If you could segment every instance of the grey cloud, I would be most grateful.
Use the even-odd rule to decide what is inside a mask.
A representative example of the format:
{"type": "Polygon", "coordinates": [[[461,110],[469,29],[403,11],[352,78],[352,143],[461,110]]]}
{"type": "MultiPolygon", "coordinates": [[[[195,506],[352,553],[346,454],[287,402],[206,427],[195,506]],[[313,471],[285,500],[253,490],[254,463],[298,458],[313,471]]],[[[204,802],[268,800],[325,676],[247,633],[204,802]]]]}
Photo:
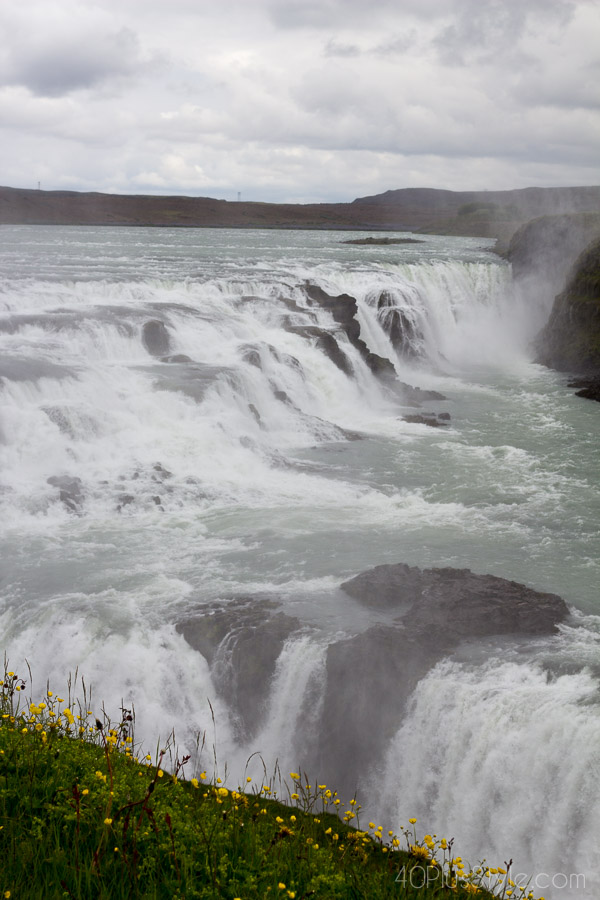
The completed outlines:
{"type": "Polygon", "coordinates": [[[97,35],[91,33],[64,38],[48,36],[47,41],[13,47],[7,62],[3,80],[5,84],[22,85],[38,96],[49,97],[59,97],[74,91],[93,87],[110,79],[130,76],[143,65],[137,36],[128,28],[123,28],[116,32],[97,35]]]}
{"type": "Polygon", "coordinates": [[[327,57],[332,57],[351,58],[361,56],[361,50],[356,44],[346,44],[330,39],[327,43],[324,49],[324,55],[327,57]]]}
{"type": "Polygon", "coordinates": [[[574,74],[567,72],[552,72],[549,77],[547,73],[541,75],[537,74],[526,78],[520,78],[516,81],[513,92],[515,102],[532,107],[542,106],[553,107],[560,110],[584,109],[591,110],[600,110],[600,63],[585,66],[574,74]]]}
{"type": "Polygon", "coordinates": [[[321,29],[342,27],[354,23],[372,23],[383,15],[391,14],[396,18],[413,15],[425,19],[444,15],[448,10],[448,0],[372,0],[368,3],[363,0],[268,0],[267,10],[273,22],[280,28],[314,28],[321,29]]]}
{"type": "Polygon", "coordinates": [[[417,43],[418,35],[416,29],[412,29],[388,39],[375,46],[370,52],[374,55],[378,56],[391,57],[404,54],[417,43]]]}
{"type": "Polygon", "coordinates": [[[522,66],[533,61],[518,50],[518,42],[524,34],[531,18],[536,17],[537,25],[544,20],[552,22],[558,27],[564,27],[575,12],[571,0],[531,0],[527,3],[510,3],[505,0],[489,0],[484,5],[478,0],[460,0],[453,23],[442,28],[433,42],[442,63],[446,65],[465,65],[472,62],[488,62],[499,63],[500,57],[507,56],[517,59],[522,66]]]}

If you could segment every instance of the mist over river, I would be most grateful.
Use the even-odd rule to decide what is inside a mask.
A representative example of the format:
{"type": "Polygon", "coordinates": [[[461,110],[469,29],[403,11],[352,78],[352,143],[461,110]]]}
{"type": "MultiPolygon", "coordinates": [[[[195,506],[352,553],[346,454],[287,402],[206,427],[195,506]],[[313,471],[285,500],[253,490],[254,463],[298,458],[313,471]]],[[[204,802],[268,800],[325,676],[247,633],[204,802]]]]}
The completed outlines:
{"type": "MultiPolygon", "coordinates": [[[[260,751],[268,767],[330,774],[336,767],[324,750],[328,647],[389,619],[340,590],[343,581],[380,564],[457,568],[509,579],[564,598],[571,615],[552,635],[470,639],[418,680],[402,716],[367,769],[339,759],[339,784],[357,786],[366,813],[394,830],[416,815],[423,830],[457,838],[457,849],[469,861],[515,859],[516,871],[549,875],[536,892],[557,898],[600,897],[600,535],[600,418],[596,404],[574,397],[563,376],[532,363],[529,343],[549,314],[552,296],[528,296],[513,285],[509,266],[493,254],[486,239],[424,236],[421,243],[357,246],[342,243],[361,234],[341,232],[2,226],[0,230],[0,633],[13,670],[32,664],[34,696],[49,682],[59,690],[76,666],[109,710],[135,703],[138,737],[150,748],[174,728],[181,748],[191,748],[198,730],[215,739],[208,697],[215,712],[218,757],[237,785],[251,752],[260,751]],[[262,695],[232,687],[238,640],[255,640],[266,677],[262,695]],[[362,347],[321,298],[354,297],[362,347]],[[181,623],[210,614],[224,633],[194,647],[181,623]],[[383,378],[373,360],[390,361],[383,378]]],[[[353,695],[352,666],[335,690],[353,695]]],[[[262,765],[255,758],[249,772],[261,778],[262,765]]]]}

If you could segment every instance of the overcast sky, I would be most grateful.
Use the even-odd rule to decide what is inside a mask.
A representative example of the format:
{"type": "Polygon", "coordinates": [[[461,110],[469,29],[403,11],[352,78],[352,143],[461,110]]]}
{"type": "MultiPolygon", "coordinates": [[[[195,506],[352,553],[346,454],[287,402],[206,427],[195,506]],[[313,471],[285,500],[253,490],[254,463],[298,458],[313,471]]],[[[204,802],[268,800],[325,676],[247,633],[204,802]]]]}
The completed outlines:
{"type": "Polygon", "coordinates": [[[348,200],[394,188],[424,186],[457,190],[600,184],[600,0],[164,0],[0,0],[0,185],[136,193],[179,193],[234,199],[295,202],[348,200]]]}

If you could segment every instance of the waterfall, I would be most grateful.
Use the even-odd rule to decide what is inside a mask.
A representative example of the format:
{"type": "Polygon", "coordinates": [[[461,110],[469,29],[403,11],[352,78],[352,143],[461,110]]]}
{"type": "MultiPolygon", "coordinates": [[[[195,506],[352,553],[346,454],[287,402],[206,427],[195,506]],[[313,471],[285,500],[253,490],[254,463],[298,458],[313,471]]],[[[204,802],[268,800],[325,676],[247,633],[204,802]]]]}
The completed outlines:
{"type": "MultiPolygon", "coordinates": [[[[0,255],[0,627],[13,669],[31,661],[36,689],[49,679],[58,691],[77,666],[109,709],[135,703],[139,738],[152,748],[173,729],[188,751],[200,731],[236,779],[255,750],[285,773],[323,758],[323,697],[327,697],[327,646],[390,620],[341,593],[340,582],[372,566],[389,563],[470,568],[555,592],[589,616],[561,635],[564,668],[549,677],[544,660],[557,652],[550,637],[542,649],[494,662],[478,644],[465,649],[462,663],[446,661],[418,684],[403,724],[373,765],[380,774],[364,803],[376,803],[377,818],[395,828],[416,814],[426,830],[455,837],[462,853],[501,861],[512,853],[523,871],[584,873],[590,885],[600,862],[590,837],[598,832],[598,703],[594,615],[598,612],[600,490],[597,479],[598,419],[566,393],[560,376],[532,364],[528,347],[538,313],[512,286],[510,267],[492,255],[483,239],[424,238],[424,244],[387,247],[344,247],[345,234],[177,229],[5,229],[0,255]],[[274,610],[296,621],[264,670],[253,737],[239,730],[239,712],[225,696],[218,666],[176,631],[189,616],[202,618],[240,598],[252,608],[274,610]]],[[[371,773],[351,772],[346,781],[364,784],[371,773]]],[[[344,687],[350,699],[354,688],[350,666],[344,687]]]]}
{"type": "Polygon", "coordinates": [[[513,871],[539,877],[542,888],[542,872],[558,887],[566,877],[579,888],[571,893],[558,891],[551,896],[595,897],[594,875],[600,864],[597,836],[600,825],[600,807],[594,802],[600,770],[600,722],[597,680],[585,672],[552,676],[538,665],[496,661],[476,668],[449,662],[442,663],[418,685],[405,721],[390,745],[382,772],[380,801],[393,829],[406,824],[409,817],[416,817],[422,830],[460,839],[460,853],[474,866],[485,856],[490,866],[514,857],[513,871]],[[584,878],[588,891],[581,892],[584,878]]]}

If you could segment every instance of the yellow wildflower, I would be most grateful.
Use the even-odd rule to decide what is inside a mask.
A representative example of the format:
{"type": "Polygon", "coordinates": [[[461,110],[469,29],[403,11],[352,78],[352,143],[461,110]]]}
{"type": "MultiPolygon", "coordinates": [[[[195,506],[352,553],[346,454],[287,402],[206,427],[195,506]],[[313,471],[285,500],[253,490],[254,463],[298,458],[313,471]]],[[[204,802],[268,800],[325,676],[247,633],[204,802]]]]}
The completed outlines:
{"type": "Polygon", "coordinates": [[[108,826],[112,824],[112,818],[108,818],[108,817],[104,819],[104,824],[108,826]]]}

